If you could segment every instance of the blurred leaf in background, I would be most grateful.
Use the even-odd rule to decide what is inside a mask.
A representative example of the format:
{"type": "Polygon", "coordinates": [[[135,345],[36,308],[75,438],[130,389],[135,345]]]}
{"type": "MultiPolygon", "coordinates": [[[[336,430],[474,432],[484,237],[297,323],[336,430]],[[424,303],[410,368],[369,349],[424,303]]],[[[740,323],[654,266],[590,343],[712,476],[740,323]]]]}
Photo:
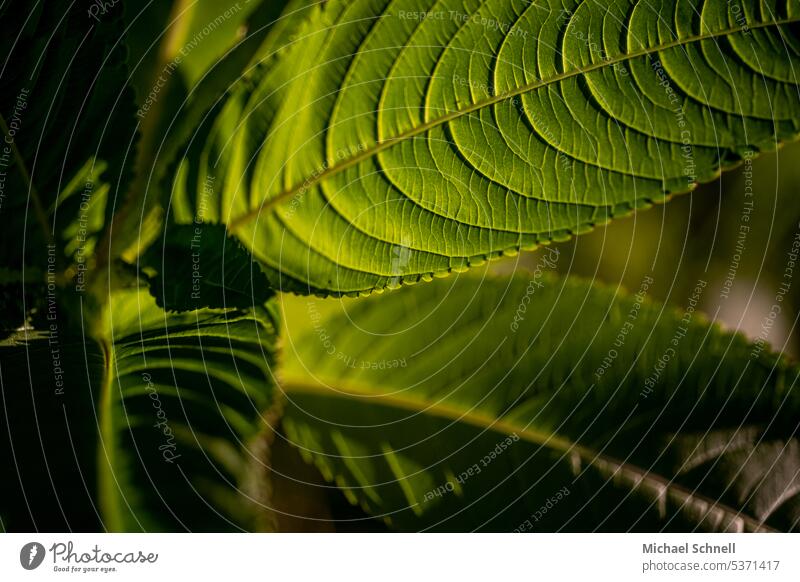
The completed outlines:
{"type": "MultiPolygon", "coordinates": [[[[791,144],[773,153],[767,153],[754,160],[746,160],[736,169],[723,175],[719,181],[702,186],[693,193],[677,196],[671,202],[614,222],[560,245],[562,255],[557,268],[559,272],[603,281],[635,292],[644,277],[651,276],[654,281],[647,293],[653,298],[681,306],[699,279],[708,280],[708,290],[702,295],[702,309],[727,328],[741,331],[751,339],[757,339],[764,331],[762,327],[772,310],[787,268],[793,243],[800,232],[800,206],[796,200],[800,178],[800,144],[791,144]]],[[[782,308],[767,334],[767,341],[777,349],[797,357],[798,343],[796,320],[800,303],[800,281],[794,280],[783,301],[777,301],[782,308]]],[[[495,268],[505,272],[516,265],[526,270],[536,266],[538,253],[503,262],[495,268]]]]}

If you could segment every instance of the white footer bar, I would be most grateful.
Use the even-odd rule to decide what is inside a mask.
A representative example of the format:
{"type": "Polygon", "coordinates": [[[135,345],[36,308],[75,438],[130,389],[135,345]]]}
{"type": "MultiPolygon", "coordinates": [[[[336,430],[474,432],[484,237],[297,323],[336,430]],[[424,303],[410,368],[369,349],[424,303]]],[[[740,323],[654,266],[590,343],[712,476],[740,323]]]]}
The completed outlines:
{"type": "Polygon", "coordinates": [[[575,579],[626,580],[741,580],[800,581],[800,536],[791,534],[737,535],[675,534],[228,534],[1,534],[0,539],[0,580],[166,580],[179,576],[184,580],[277,580],[371,582],[426,582],[438,580],[571,580],[575,579]]]}

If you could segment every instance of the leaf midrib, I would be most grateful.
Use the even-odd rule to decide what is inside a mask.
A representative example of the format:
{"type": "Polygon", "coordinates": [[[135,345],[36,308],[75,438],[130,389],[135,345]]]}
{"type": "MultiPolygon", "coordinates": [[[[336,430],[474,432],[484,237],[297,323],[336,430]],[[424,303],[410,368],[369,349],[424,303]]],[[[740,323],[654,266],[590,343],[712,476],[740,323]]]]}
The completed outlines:
{"type": "Polygon", "coordinates": [[[677,492],[686,498],[703,502],[710,508],[716,508],[734,519],[742,520],[750,531],[774,531],[761,521],[720,502],[689,489],[663,476],[641,468],[626,461],[622,461],[604,453],[590,449],[553,433],[539,431],[468,409],[441,402],[431,402],[394,394],[376,394],[374,390],[367,390],[351,383],[346,385],[337,379],[335,389],[325,384],[309,382],[307,378],[293,378],[287,374],[279,384],[284,395],[303,394],[346,399],[365,397],[384,406],[406,410],[419,414],[425,414],[470,425],[480,429],[493,431],[505,436],[517,434],[522,440],[563,453],[564,457],[575,454],[588,465],[594,465],[599,471],[598,460],[608,465],[619,467],[614,476],[623,469],[639,476],[641,480],[665,489],[677,492]]]}
{"type": "Polygon", "coordinates": [[[100,389],[99,402],[99,432],[100,436],[96,451],[98,475],[98,489],[101,512],[105,519],[105,531],[116,532],[124,531],[119,486],[115,473],[117,451],[115,451],[115,440],[113,418],[113,403],[115,354],[112,342],[103,338],[98,340],[104,357],[103,381],[100,389]]]}
{"type": "Polygon", "coordinates": [[[774,26],[779,27],[800,22],[800,16],[739,26],[714,32],[707,32],[626,53],[552,76],[546,79],[539,79],[509,91],[479,101],[466,107],[453,111],[378,142],[330,166],[321,172],[297,183],[293,186],[264,201],[257,206],[231,221],[228,225],[228,231],[234,232],[258,216],[262,212],[301,192],[306,190],[364,161],[397,144],[449,122],[474,112],[529,92],[575,77],[583,75],[641,57],[702,41],[723,37],[749,30],[755,30],[774,26]]]}

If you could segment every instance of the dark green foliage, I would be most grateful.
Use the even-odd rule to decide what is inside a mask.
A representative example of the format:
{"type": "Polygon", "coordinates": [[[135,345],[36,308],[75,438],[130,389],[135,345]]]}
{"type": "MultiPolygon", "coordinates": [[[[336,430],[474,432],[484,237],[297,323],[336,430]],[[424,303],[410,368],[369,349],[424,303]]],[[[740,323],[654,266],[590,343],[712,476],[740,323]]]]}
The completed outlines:
{"type": "Polygon", "coordinates": [[[633,298],[579,280],[517,276],[509,278],[465,276],[372,299],[325,307],[336,315],[323,316],[319,300],[297,298],[290,302],[283,378],[290,404],[283,422],[293,443],[353,500],[399,529],[510,531],[519,528],[543,531],[710,530],[797,529],[800,511],[796,490],[799,477],[800,370],[756,344],[708,325],[695,309],[696,296],[682,313],[648,301],[645,290],[633,298]],[[565,487],[568,493],[554,506],[532,519],[543,503],[565,487]]]}
{"type": "Polygon", "coordinates": [[[220,308],[244,308],[263,305],[273,294],[266,277],[239,242],[229,237],[223,225],[205,224],[201,221],[191,225],[178,225],[170,226],[163,237],[150,250],[143,261],[158,272],[150,281],[150,291],[159,306],[168,311],[190,311],[205,307],[220,308]]]}
{"type": "MultiPolygon", "coordinates": [[[[800,135],[800,0],[745,2],[736,14],[727,0],[688,1],[510,0],[291,0],[123,3],[11,2],[0,3],[0,130],[0,403],[0,529],[151,531],[265,530],[302,522],[288,474],[270,482],[272,453],[324,492],[308,504],[356,529],[445,530],[797,530],[800,519],[798,368],[759,341],[722,331],[698,314],[707,275],[730,267],[709,249],[708,263],[687,267],[684,279],[654,283],[692,294],[680,311],[592,283],[541,273],[580,265],[556,250],[489,269],[487,279],[459,275],[432,285],[430,281],[559,241],[687,191],[800,135]],[[308,296],[363,296],[415,283],[423,285],[374,299],[313,299],[308,296]],[[539,260],[528,278],[508,271],[539,260]],[[273,506],[297,521],[276,520],[273,506]],[[450,17],[427,17],[433,8],[450,17]]],[[[786,321],[797,312],[785,280],[800,248],[793,201],[775,197],[774,212],[753,212],[751,241],[781,256],[770,293],[786,321]]],[[[745,213],[740,200],[713,206],[723,239],[740,230],[745,213]]],[[[658,238],[658,246],[691,254],[713,241],[706,233],[658,238]]],[[[764,260],[742,258],[740,278],[761,275],[764,260]]],[[[624,271],[634,249],[611,244],[624,271]]]]}

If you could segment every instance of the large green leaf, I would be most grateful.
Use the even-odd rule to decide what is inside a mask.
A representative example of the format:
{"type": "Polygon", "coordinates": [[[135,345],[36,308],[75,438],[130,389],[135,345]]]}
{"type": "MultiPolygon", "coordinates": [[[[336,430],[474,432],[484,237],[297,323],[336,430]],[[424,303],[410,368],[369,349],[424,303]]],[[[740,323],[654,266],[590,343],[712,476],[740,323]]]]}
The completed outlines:
{"type": "Polygon", "coordinates": [[[633,297],[585,282],[553,278],[540,273],[527,277],[466,276],[374,299],[341,302],[285,296],[287,332],[281,382],[288,400],[283,424],[288,438],[355,502],[399,529],[472,530],[717,530],[798,529],[800,521],[800,442],[797,437],[800,397],[798,369],[761,346],[708,324],[694,309],[705,287],[701,280],[680,313],[647,300],[648,278],[633,297]]]}
{"type": "Polygon", "coordinates": [[[674,0],[656,3],[580,0],[531,2],[520,0],[332,0],[312,7],[297,40],[275,63],[252,73],[203,132],[208,134],[202,148],[185,162],[193,179],[178,185],[196,199],[202,195],[215,206],[214,219],[226,223],[263,264],[274,270],[274,286],[308,293],[362,294],[463,269],[491,258],[567,237],[715,178],[721,170],[739,163],[747,152],[774,148],[778,142],[796,138],[800,124],[797,21],[800,13],[799,1],[740,2],[741,11],[731,11],[727,0],[674,0]],[[211,196],[202,187],[210,176],[215,180],[211,196]]]}
{"type": "Polygon", "coordinates": [[[251,74],[254,67],[267,67],[292,39],[292,34],[302,20],[303,8],[311,0],[266,0],[243,3],[232,0],[204,3],[182,0],[171,7],[151,5],[130,12],[131,29],[127,36],[135,69],[133,80],[139,93],[139,114],[142,119],[147,148],[139,164],[144,170],[126,209],[125,228],[117,229],[115,238],[124,258],[130,262],[154,241],[156,228],[144,234],[138,232],[142,214],[154,214],[159,221],[161,208],[169,208],[180,222],[192,222],[195,216],[179,198],[174,201],[169,199],[175,174],[186,150],[191,149],[196,141],[203,141],[203,133],[197,131],[205,118],[213,118],[226,101],[228,94],[245,81],[242,75],[251,74]],[[186,212],[193,215],[184,220],[186,212]]]}
{"type": "Polygon", "coordinates": [[[276,320],[272,304],[245,310],[203,309],[184,314],[164,313],[147,290],[116,291],[93,333],[100,343],[72,334],[20,332],[0,347],[0,374],[4,407],[3,432],[12,440],[2,447],[3,466],[17,471],[18,479],[4,479],[2,505],[8,528],[16,529],[141,531],[215,531],[270,528],[272,519],[267,508],[266,450],[276,409],[272,368],[276,338],[276,320]]]}

